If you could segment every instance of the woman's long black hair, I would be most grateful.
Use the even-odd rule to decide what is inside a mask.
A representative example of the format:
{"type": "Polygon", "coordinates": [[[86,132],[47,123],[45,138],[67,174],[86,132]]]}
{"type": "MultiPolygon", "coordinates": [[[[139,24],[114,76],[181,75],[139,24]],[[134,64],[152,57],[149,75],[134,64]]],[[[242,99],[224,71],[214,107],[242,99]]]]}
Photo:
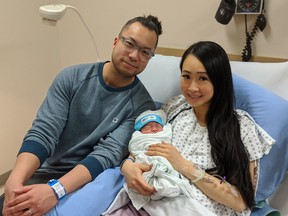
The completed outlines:
{"type": "Polygon", "coordinates": [[[206,121],[211,148],[211,154],[217,169],[217,174],[221,176],[226,176],[226,180],[233,185],[237,186],[241,195],[250,209],[254,206],[254,190],[250,173],[250,162],[248,153],[241,139],[240,130],[240,126],[237,114],[234,109],[235,105],[235,98],[230,63],[227,55],[223,48],[214,42],[208,41],[201,41],[190,46],[183,55],[180,64],[180,68],[182,72],[183,63],[188,55],[193,55],[203,64],[212,83],[214,88],[214,94],[211,100],[209,108],[206,117],[206,121]]]}

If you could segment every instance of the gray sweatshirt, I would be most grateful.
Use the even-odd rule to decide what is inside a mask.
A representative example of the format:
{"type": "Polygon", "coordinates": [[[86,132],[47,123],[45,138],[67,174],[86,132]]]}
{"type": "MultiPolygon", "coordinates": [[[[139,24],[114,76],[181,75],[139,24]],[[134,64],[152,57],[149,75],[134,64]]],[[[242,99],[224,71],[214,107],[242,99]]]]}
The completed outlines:
{"type": "Polygon", "coordinates": [[[66,68],[59,73],[53,82],[49,89],[46,97],[39,110],[31,128],[28,132],[25,137],[19,153],[24,152],[29,152],[35,154],[39,159],[42,165],[37,172],[67,172],[72,169],[75,165],[80,164],[84,165],[90,172],[93,179],[101,173],[105,169],[119,165],[123,158],[128,155],[128,144],[133,132],[134,121],[139,114],[148,109],[155,109],[154,102],[140,80],[136,77],[133,83],[127,86],[118,88],[112,88],[106,85],[103,79],[103,67],[105,63],[101,63],[77,65],[66,68]]]}

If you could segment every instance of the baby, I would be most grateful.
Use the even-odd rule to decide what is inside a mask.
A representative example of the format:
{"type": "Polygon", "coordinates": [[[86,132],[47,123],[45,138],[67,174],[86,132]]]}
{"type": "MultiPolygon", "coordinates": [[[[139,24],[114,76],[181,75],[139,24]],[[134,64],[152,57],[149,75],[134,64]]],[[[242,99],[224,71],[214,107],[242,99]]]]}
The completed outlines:
{"type": "Polygon", "coordinates": [[[151,197],[142,195],[132,190],[129,189],[125,183],[124,187],[135,208],[139,209],[145,205],[150,199],[154,200],[158,200],[164,197],[173,197],[186,194],[186,195],[190,194],[189,189],[190,187],[188,182],[182,179],[180,174],[175,170],[166,158],[159,156],[146,156],[145,151],[149,145],[157,143],[165,142],[170,144],[172,139],[172,133],[171,124],[166,122],[166,113],[162,110],[156,110],[154,111],[148,110],[139,115],[135,121],[135,131],[133,134],[128,146],[130,154],[135,158],[135,162],[140,163],[151,164],[153,165],[150,171],[142,173],[145,181],[154,186],[157,192],[153,195],[151,197]]]}
{"type": "Polygon", "coordinates": [[[157,143],[165,142],[171,145],[172,135],[171,123],[166,123],[167,119],[165,112],[162,110],[156,110],[154,111],[148,110],[138,116],[135,121],[135,131],[133,134],[128,146],[130,154],[134,157],[136,163],[141,163],[152,164],[151,170],[142,174],[145,180],[156,189],[156,193],[151,196],[145,196],[140,194],[135,191],[128,188],[126,183],[117,195],[113,202],[108,209],[103,215],[124,215],[125,209],[118,208],[125,205],[131,201],[136,210],[142,211],[142,206],[145,210],[145,205],[151,200],[159,200],[164,197],[173,197],[186,196],[193,197],[190,185],[186,178],[185,180],[182,175],[177,172],[166,158],[159,156],[146,156],[145,151],[149,145],[157,143]]]}
{"type": "Polygon", "coordinates": [[[145,153],[146,148],[151,144],[160,143],[163,141],[167,143],[171,143],[172,135],[171,124],[167,123],[166,125],[166,113],[162,110],[156,110],[154,111],[148,110],[139,115],[135,121],[135,131],[133,134],[128,146],[130,154],[134,156],[137,162],[143,162],[147,161],[138,161],[140,155],[144,157],[144,158],[149,157],[145,153]]]}

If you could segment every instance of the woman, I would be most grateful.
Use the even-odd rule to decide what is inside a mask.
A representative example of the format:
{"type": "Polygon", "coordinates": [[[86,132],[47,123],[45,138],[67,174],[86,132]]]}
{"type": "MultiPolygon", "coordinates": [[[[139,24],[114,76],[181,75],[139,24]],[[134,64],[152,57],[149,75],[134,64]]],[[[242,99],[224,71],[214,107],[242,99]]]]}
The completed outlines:
{"type": "MultiPolygon", "coordinates": [[[[202,41],[194,44],[187,49],[183,55],[180,63],[181,73],[181,87],[182,95],[177,96],[166,102],[162,108],[167,113],[168,121],[172,125],[173,134],[172,145],[160,143],[149,146],[147,150],[147,156],[162,156],[168,159],[174,168],[189,180],[196,200],[216,215],[249,215],[254,203],[254,198],[258,172],[258,161],[264,154],[268,154],[274,141],[266,132],[257,125],[249,114],[241,110],[234,110],[234,93],[231,70],[227,54],[218,44],[208,41],[202,41]]],[[[128,186],[144,195],[150,195],[154,193],[154,188],[147,184],[141,176],[142,172],[148,171],[149,167],[143,164],[136,164],[128,160],[123,163],[122,170],[128,186]]],[[[161,206],[153,200],[150,206],[143,207],[148,213],[153,214],[150,210],[156,206],[161,206]]],[[[182,209],[189,206],[184,206],[182,201],[182,209]]]]}

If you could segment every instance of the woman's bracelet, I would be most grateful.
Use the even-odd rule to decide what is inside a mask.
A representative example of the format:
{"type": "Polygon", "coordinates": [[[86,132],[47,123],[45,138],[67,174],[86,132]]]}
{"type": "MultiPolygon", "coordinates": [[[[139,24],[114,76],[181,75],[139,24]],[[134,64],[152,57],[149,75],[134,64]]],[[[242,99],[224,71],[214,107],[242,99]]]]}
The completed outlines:
{"type": "Polygon", "coordinates": [[[220,184],[224,183],[226,180],[226,176],[223,176],[223,177],[219,175],[215,174],[213,174],[213,176],[218,177],[220,180],[220,184]]]}
{"type": "MultiPolygon", "coordinates": [[[[193,174],[196,178],[195,180],[190,181],[190,185],[191,183],[195,183],[201,180],[205,181],[206,182],[211,183],[216,182],[213,179],[208,176],[209,177],[205,177],[206,171],[198,168],[197,167],[193,174]]],[[[212,174],[212,175],[220,180],[220,185],[223,184],[225,184],[232,194],[236,197],[238,197],[238,193],[236,189],[226,180],[226,176],[221,176],[216,174],[212,174]]]]}
{"type": "Polygon", "coordinates": [[[205,170],[202,170],[196,169],[194,173],[194,174],[197,178],[196,179],[191,181],[193,183],[195,183],[204,178],[205,174],[206,174],[205,170]]]}
{"type": "Polygon", "coordinates": [[[126,160],[131,160],[134,164],[135,160],[136,159],[129,157],[125,159],[121,162],[120,167],[120,171],[123,176],[123,173],[121,171],[123,165],[126,160]]]}

